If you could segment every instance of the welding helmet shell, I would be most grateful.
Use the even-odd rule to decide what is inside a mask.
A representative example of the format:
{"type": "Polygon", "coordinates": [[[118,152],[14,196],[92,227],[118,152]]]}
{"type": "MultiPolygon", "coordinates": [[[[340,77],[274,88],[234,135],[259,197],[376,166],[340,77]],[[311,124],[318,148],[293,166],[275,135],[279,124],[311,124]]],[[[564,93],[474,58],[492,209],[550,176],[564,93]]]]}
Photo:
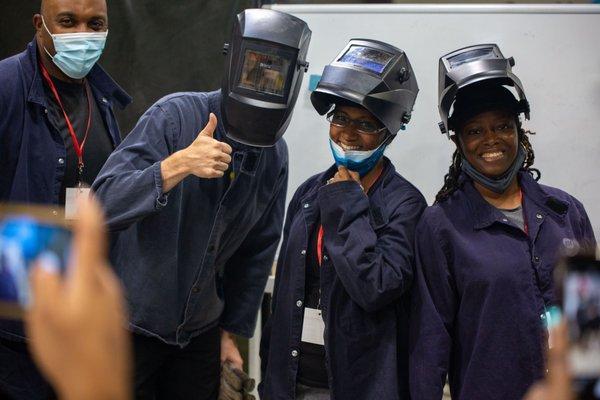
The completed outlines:
{"type": "Polygon", "coordinates": [[[328,112],[334,104],[341,102],[350,102],[366,109],[382,123],[393,136],[409,122],[418,91],[418,87],[415,75],[407,56],[403,51],[387,43],[368,39],[352,39],[338,56],[330,64],[325,67],[321,78],[316,88],[311,95],[311,102],[318,113],[322,115],[328,112]]]}
{"type": "Polygon", "coordinates": [[[303,20],[282,12],[265,9],[248,9],[238,14],[235,20],[230,41],[224,46],[225,60],[225,72],[221,87],[222,97],[221,107],[223,124],[228,137],[241,143],[253,146],[266,147],[274,145],[283,135],[289,124],[304,74],[308,67],[306,56],[311,36],[311,31],[303,20]]]}
{"type": "Polygon", "coordinates": [[[496,44],[480,44],[459,49],[442,56],[439,61],[438,107],[441,119],[439,126],[441,131],[449,136],[449,131],[457,129],[452,124],[452,119],[450,114],[459,91],[466,88],[470,85],[486,83],[490,85],[513,86],[518,96],[514,110],[516,114],[524,113],[526,118],[529,119],[529,105],[520,79],[511,71],[515,63],[513,58],[505,58],[496,44]]]}

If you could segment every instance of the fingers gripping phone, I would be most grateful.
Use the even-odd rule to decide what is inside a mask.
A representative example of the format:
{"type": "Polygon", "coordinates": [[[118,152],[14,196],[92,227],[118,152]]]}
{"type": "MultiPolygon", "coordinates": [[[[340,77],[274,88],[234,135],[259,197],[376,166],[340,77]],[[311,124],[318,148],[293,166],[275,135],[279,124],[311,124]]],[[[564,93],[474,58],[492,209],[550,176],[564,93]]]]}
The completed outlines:
{"type": "Polygon", "coordinates": [[[65,222],[64,217],[52,209],[40,206],[27,206],[0,204],[0,318],[20,319],[31,300],[29,284],[29,273],[31,268],[40,257],[52,258],[50,265],[58,266],[60,270],[64,271],[70,251],[71,233],[65,222]]]}

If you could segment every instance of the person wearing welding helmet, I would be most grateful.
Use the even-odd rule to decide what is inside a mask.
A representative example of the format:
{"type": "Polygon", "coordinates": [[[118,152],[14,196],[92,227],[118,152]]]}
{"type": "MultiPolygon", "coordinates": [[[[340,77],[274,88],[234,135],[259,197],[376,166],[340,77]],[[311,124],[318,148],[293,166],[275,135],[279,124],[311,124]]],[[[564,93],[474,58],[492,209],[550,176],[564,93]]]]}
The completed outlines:
{"type": "Polygon", "coordinates": [[[352,39],[331,64],[325,67],[321,80],[311,96],[313,107],[329,121],[329,134],[322,144],[330,147],[335,163],[331,168],[310,178],[298,188],[288,207],[283,240],[278,260],[271,315],[263,333],[261,348],[263,380],[258,389],[263,400],[319,399],[388,400],[407,399],[407,292],[412,282],[414,229],[426,203],[419,190],[397,173],[391,161],[384,156],[385,149],[409,120],[418,91],[415,75],[406,54],[396,47],[374,40],[352,39]]]}
{"type": "Polygon", "coordinates": [[[528,137],[530,133],[522,127],[521,114],[529,119],[529,106],[521,81],[511,70],[515,60],[505,58],[496,44],[483,44],[460,49],[441,57],[439,65],[439,109],[442,120],[440,127],[456,145],[450,168],[434,204],[425,211],[416,231],[416,265],[411,307],[409,375],[411,397],[415,399],[441,399],[447,375],[453,400],[489,399],[516,400],[524,396],[529,386],[544,375],[544,352],[549,342],[548,321],[556,301],[553,285],[553,267],[562,244],[595,242],[594,234],[583,205],[576,199],[563,191],[538,183],[540,171],[533,169],[534,151],[528,137]]]}
{"type": "Polygon", "coordinates": [[[221,362],[228,362],[236,369],[241,369],[243,362],[232,336],[252,337],[260,303],[281,234],[288,177],[288,151],[282,136],[287,128],[307,64],[305,59],[312,33],[305,22],[285,13],[264,9],[248,9],[238,15],[234,23],[231,41],[223,47],[226,54],[222,90],[205,93],[176,93],[161,99],[146,111],[132,131],[106,162],[93,187],[104,208],[109,229],[113,234],[111,260],[126,289],[134,344],[136,397],[143,399],[217,399],[221,362]]]}

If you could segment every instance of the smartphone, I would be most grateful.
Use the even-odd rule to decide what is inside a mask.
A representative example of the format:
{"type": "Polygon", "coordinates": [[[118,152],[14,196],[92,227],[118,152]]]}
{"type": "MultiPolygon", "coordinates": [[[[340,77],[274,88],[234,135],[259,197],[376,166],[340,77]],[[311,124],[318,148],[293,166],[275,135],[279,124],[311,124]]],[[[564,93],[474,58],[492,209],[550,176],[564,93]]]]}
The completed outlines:
{"type": "Polygon", "coordinates": [[[596,249],[577,249],[574,253],[563,259],[557,266],[555,273],[558,292],[562,307],[562,314],[567,323],[569,335],[570,347],[568,356],[570,369],[573,377],[575,389],[581,399],[600,399],[600,260],[597,255],[596,249]]]}
{"type": "Polygon", "coordinates": [[[11,319],[21,319],[24,312],[31,300],[31,296],[29,284],[29,273],[36,260],[41,257],[52,257],[52,265],[57,266],[61,272],[65,270],[70,251],[72,234],[64,218],[64,214],[54,209],[41,206],[0,204],[0,318],[11,319]]]}

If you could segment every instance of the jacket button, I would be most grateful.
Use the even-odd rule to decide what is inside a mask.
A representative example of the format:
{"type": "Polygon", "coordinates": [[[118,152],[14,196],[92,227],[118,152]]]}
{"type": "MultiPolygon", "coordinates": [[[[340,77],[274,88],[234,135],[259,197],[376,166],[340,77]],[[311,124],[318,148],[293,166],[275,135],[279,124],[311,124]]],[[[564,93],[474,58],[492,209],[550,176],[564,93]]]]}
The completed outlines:
{"type": "Polygon", "coordinates": [[[327,255],[323,255],[323,259],[324,261],[328,261],[328,256],[327,255]]]}
{"type": "Polygon", "coordinates": [[[46,109],[48,108],[44,109],[44,113],[47,114],[48,114],[48,109],[46,109]]]}
{"type": "Polygon", "coordinates": [[[538,256],[534,256],[534,260],[535,262],[539,262],[540,261],[540,257],[538,256]]]}
{"type": "Polygon", "coordinates": [[[63,165],[64,163],[64,158],[59,158],[58,161],[59,164],[63,165]]]}
{"type": "Polygon", "coordinates": [[[301,308],[303,304],[304,303],[300,300],[299,299],[296,303],[296,306],[299,308],[301,308]]]}
{"type": "Polygon", "coordinates": [[[304,248],[301,252],[301,255],[304,255],[302,256],[306,255],[306,251],[304,248]]]}
{"type": "Polygon", "coordinates": [[[506,223],[507,221],[508,223],[508,219],[506,218],[502,218],[502,221],[506,223]]]}
{"type": "Polygon", "coordinates": [[[107,103],[107,100],[104,96],[101,100],[103,103],[107,103]]]}
{"type": "Polygon", "coordinates": [[[544,217],[539,213],[537,213],[536,216],[537,219],[540,220],[544,217]]]}
{"type": "Polygon", "coordinates": [[[310,204],[309,203],[305,203],[303,207],[305,208],[305,209],[310,207],[310,204]]]}
{"type": "Polygon", "coordinates": [[[297,357],[299,354],[300,353],[296,350],[292,350],[291,353],[292,357],[297,357]]]}

